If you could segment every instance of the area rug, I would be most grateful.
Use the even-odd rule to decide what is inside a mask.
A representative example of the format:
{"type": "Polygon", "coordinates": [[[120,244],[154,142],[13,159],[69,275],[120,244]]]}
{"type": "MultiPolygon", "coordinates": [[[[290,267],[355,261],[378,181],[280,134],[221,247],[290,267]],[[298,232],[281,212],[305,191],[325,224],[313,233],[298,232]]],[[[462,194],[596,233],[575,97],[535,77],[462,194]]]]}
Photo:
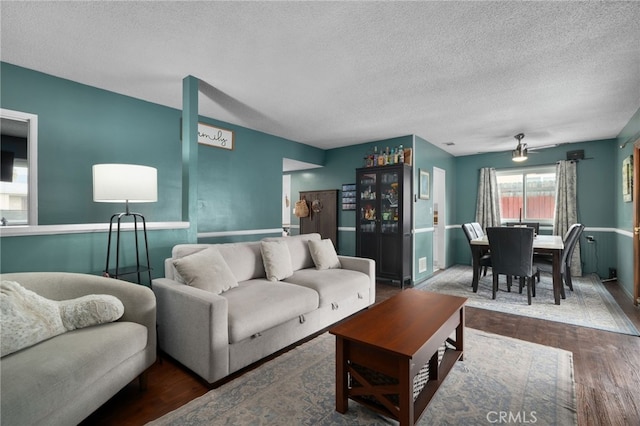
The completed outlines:
{"type": "MultiPolygon", "coordinates": [[[[534,423],[538,425],[577,425],[573,360],[571,352],[466,328],[464,361],[459,361],[451,371],[429,405],[420,421],[419,425],[470,425],[491,424],[510,419],[510,423],[534,423]]],[[[335,412],[335,336],[326,333],[297,347],[149,424],[154,425],[347,425],[385,425],[397,423],[351,400],[346,414],[335,412]]]]}
{"type": "Polygon", "coordinates": [[[561,305],[554,305],[552,275],[545,273],[541,273],[541,281],[536,284],[536,296],[532,301],[532,305],[527,304],[526,288],[519,294],[517,280],[514,280],[511,293],[507,291],[506,276],[500,276],[499,291],[495,300],[492,299],[492,276],[490,272],[479,280],[478,293],[473,293],[471,285],[472,281],[472,267],[464,265],[453,265],[416,287],[422,290],[460,296],[468,298],[467,306],[559,322],[637,336],[639,332],[604,286],[597,275],[593,274],[572,278],[574,290],[572,291],[565,287],[566,299],[561,299],[561,305]]]}

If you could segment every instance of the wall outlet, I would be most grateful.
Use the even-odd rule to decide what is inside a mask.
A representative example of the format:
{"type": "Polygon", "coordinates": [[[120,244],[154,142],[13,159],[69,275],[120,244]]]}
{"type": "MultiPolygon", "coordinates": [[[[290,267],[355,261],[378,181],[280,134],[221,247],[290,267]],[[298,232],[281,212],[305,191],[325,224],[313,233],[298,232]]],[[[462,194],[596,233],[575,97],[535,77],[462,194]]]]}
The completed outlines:
{"type": "Polygon", "coordinates": [[[427,264],[426,257],[422,257],[420,258],[419,259],[419,273],[426,272],[427,268],[427,264]]]}
{"type": "Polygon", "coordinates": [[[593,236],[591,235],[590,235],[586,236],[586,238],[587,242],[591,243],[595,242],[595,240],[593,236]]]}

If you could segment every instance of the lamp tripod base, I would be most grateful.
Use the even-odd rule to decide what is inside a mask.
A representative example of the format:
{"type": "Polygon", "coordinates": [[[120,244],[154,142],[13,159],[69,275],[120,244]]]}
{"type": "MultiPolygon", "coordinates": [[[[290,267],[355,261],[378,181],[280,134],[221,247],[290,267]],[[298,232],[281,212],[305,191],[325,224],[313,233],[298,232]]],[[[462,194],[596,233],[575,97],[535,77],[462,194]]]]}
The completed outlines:
{"type": "Polygon", "coordinates": [[[112,215],[110,222],[108,240],[106,263],[102,276],[118,279],[127,275],[137,275],[138,284],[142,284],[141,277],[144,272],[148,273],[149,286],[151,286],[151,271],[146,226],[146,222],[144,216],[138,213],[130,212],[127,201],[125,212],[112,215]],[[126,266],[124,267],[120,265],[120,244],[121,222],[124,217],[133,217],[134,229],[133,229],[135,241],[136,262],[135,266],[126,266]],[[110,269],[111,246],[114,222],[117,224],[116,235],[116,241],[115,268],[110,269]],[[138,226],[138,220],[142,223],[146,264],[140,262],[140,250],[138,226]]]}

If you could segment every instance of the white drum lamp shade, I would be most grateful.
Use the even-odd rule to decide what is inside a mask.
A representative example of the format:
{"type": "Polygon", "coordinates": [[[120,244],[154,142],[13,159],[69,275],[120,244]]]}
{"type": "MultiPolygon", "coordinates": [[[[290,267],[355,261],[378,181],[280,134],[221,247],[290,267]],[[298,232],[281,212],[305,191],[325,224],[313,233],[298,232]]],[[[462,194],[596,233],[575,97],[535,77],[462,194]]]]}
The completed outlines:
{"type": "Polygon", "coordinates": [[[96,202],[104,202],[117,203],[119,202],[131,203],[157,202],[157,169],[152,167],[129,164],[97,164],[93,166],[93,200],[96,202]]]}

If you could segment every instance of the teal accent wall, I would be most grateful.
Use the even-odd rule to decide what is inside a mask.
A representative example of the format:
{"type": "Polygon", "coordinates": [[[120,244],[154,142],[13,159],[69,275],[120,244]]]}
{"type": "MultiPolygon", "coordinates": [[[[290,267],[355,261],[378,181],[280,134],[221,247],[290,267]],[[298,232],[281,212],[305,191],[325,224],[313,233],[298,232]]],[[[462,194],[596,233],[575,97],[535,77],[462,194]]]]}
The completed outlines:
{"type": "Polygon", "coordinates": [[[93,202],[92,183],[92,165],[99,163],[131,163],[155,167],[158,171],[158,202],[132,205],[136,211],[144,215],[148,221],[180,221],[181,217],[180,111],[1,62],[0,69],[1,107],[38,115],[38,196],[40,225],[89,223],[107,222],[113,213],[125,210],[123,205],[93,202]]]}
{"type": "MultiPolygon", "coordinates": [[[[325,151],[310,146],[197,115],[198,95],[198,79],[188,76],[183,81],[183,105],[185,118],[183,127],[182,111],[147,102],[2,62],[0,66],[2,95],[0,102],[2,108],[37,114],[39,120],[38,163],[39,225],[106,223],[113,213],[123,211],[125,206],[107,203],[94,203],[92,199],[92,164],[109,162],[142,164],[158,169],[158,203],[132,204],[132,210],[143,214],[149,222],[169,222],[190,221],[192,228],[175,230],[149,230],[148,236],[153,278],[164,275],[163,259],[170,256],[171,248],[176,244],[196,241],[196,232],[226,231],[281,227],[280,207],[283,157],[310,162],[323,163],[325,151]],[[235,131],[235,150],[229,151],[195,144],[196,125],[199,120],[235,131]],[[182,138],[191,142],[184,146],[182,138]]],[[[1,237],[0,271],[4,272],[25,271],[70,271],[98,274],[104,267],[107,244],[107,232],[50,235],[1,237]]],[[[127,242],[134,234],[125,231],[122,237],[122,259],[131,259],[127,242]]],[[[257,234],[248,236],[227,237],[216,240],[255,240],[267,235],[257,234]]]]}
{"type": "MultiPolygon", "coordinates": [[[[38,115],[38,197],[40,225],[52,225],[108,222],[113,213],[124,211],[124,205],[93,202],[92,185],[92,164],[111,162],[141,164],[158,168],[158,202],[132,205],[132,210],[141,213],[151,222],[181,221],[181,208],[180,111],[9,64],[0,61],[1,107],[38,115]]],[[[0,271],[4,272],[25,271],[68,271],[98,274],[105,267],[107,236],[106,232],[51,235],[1,237],[0,271]]],[[[172,246],[186,240],[186,231],[181,229],[149,231],[150,256],[154,277],[163,275],[163,259],[169,255],[172,246]]],[[[123,256],[127,254],[126,242],[133,234],[125,231],[122,246],[123,256]]]]}
{"type": "MultiPolygon", "coordinates": [[[[74,233],[55,235],[23,236],[15,237],[2,237],[0,243],[0,272],[5,273],[13,272],[46,271],[79,272],[100,275],[105,266],[107,242],[107,233],[98,233],[74,233]]],[[[172,247],[179,243],[186,242],[186,233],[184,229],[148,231],[149,252],[152,270],[152,278],[164,276],[164,259],[170,256],[172,247]]],[[[132,232],[122,232],[122,259],[134,259],[135,254],[133,249],[134,245],[132,232]]],[[[147,283],[146,274],[143,274],[142,282],[147,283]]],[[[114,267],[113,259],[109,268],[114,267]]]]}
{"type": "Polygon", "coordinates": [[[201,116],[202,122],[234,131],[234,150],[228,150],[199,144],[198,154],[198,232],[211,232],[282,228],[282,166],[284,157],[316,164],[324,164],[326,151],[268,134],[218,121],[201,116]]]}
{"type": "MultiPolygon", "coordinates": [[[[456,207],[454,200],[457,184],[456,159],[450,154],[420,137],[416,136],[414,147],[414,193],[419,194],[419,170],[430,172],[430,200],[425,200],[418,198],[414,203],[414,220],[416,232],[414,236],[414,282],[420,282],[434,274],[433,249],[434,238],[433,225],[433,210],[434,206],[433,187],[433,168],[438,167],[446,172],[445,216],[440,215],[439,220],[444,221],[445,225],[450,225],[454,223],[456,215],[456,207]],[[419,260],[422,256],[427,258],[427,270],[419,273],[419,260]],[[425,228],[429,230],[424,232],[425,228]]],[[[452,239],[456,233],[448,229],[445,234],[446,258],[446,267],[452,266],[456,262],[453,250],[455,246],[452,239]]]]}
{"type": "Polygon", "coordinates": [[[198,116],[199,84],[198,79],[192,76],[188,76],[183,79],[183,104],[181,130],[181,142],[182,189],[182,219],[189,222],[189,227],[186,242],[192,243],[197,241],[198,216],[197,212],[198,182],[198,146],[197,142],[198,130],[198,116]]]}
{"type": "Polygon", "coordinates": [[[615,180],[614,196],[615,226],[618,231],[615,236],[615,241],[617,250],[616,265],[618,278],[618,282],[629,296],[633,297],[633,202],[623,202],[622,191],[622,164],[625,158],[633,154],[634,150],[633,145],[635,141],[640,137],[640,108],[634,115],[623,129],[617,139],[615,148],[615,163],[614,172],[615,180]],[[623,149],[618,147],[624,144],[629,142],[623,149]]]}

